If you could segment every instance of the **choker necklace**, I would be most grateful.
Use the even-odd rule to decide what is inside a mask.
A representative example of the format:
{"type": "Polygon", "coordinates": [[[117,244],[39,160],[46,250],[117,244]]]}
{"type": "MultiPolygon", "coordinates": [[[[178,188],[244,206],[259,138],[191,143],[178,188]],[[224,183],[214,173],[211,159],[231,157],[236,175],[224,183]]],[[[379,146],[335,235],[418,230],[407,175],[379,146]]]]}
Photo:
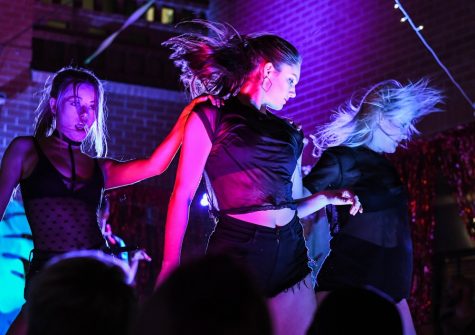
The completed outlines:
{"type": "Polygon", "coordinates": [[[74,192],[75,191],[77,178],[76,171],[75,160],[72,147],[74,146],[77,147],[81,146],[81,142],[74,141],[68,138],[68,137],[61,133],[56,129],[55,129],[53,133],[53,135],[61,140],[66,142],[68,145],[68,150],[71,162],[71,183],[70,190],[74,192]]]}
{"type": "Polygon", "coordinates": [[[65,135],[61,133],[60,133],[56,128],[53,133],[53,137],[54,136],[67,143],[72,146],[81,146],[82,142],[72,140],[65,135]]]}

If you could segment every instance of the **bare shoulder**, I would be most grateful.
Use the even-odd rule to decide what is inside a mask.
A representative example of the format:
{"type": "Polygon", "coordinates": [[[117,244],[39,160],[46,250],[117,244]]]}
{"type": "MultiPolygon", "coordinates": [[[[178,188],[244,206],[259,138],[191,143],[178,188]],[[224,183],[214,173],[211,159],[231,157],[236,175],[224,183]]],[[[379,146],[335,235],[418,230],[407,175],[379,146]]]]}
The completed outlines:
{"type": "Polygon", "coordinates": [[[25,136],[21,136],[13,139],[8,146],[2,158],[1,166],[2,176],[12,180],[18,181],[29,173],[37,160],[34,141],[32,137],[25,136]]]}
{"type": "Polygon", "coordinates": [[[32,136],[20,136],[13,139],[8,146],[5,154],[11,154],[18,155],[22,157],[26,156],[34,150],[34,145],[35,147],[34,141],[32,136]]]}
{"type": "Polygon", "coordinates": [[[216,107],[209,101],[208,101],[198,103],[193,109],[193,112],[190,116],[187,122],[185,133],[194,132],[204,126],[204,130],[205,129],[210,140],[213,140],[215,133],[217,129],[220,118],[220,108],[216,107]]]}

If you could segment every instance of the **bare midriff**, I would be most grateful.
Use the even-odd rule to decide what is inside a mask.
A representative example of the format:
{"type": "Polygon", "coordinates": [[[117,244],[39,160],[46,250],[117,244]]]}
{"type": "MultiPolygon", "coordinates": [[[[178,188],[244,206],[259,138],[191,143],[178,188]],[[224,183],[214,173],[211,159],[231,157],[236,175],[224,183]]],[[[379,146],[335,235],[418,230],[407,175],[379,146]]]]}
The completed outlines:
{"type": "Polygon", "coordinates": [[[246,213],[238,214],[227,214],[228,216],[244,221],[254,224],[267,227],[274,228],[278,226],[284,226],[292,220],[295,215],[295,210],[288,208],[283,208],[279,209],[258,211],[246,213]]]}

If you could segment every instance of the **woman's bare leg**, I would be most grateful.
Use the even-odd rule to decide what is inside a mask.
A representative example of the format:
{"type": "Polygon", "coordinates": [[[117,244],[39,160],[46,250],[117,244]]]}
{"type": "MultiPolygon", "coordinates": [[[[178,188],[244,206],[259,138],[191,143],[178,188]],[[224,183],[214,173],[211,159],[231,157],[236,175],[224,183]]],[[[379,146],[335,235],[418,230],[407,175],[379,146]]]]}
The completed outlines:
{"type": "Polygon", "coordinates": [[[312,322],[316,307],[316,300],[310,275],[303,280],[286,291],[280,293],[276,296],[268,300],[269,311],[271,315],[274,333],[276,335],[304,335],[312,322]]]}
{"type": "Polygon", "coordinates": [[[416,333],[410,310],[406,299],[404,299],[397,303],[396,305],[400,314],[401,319],[403,328],[403,334],[406,335],[415,335],[416,333]]]}

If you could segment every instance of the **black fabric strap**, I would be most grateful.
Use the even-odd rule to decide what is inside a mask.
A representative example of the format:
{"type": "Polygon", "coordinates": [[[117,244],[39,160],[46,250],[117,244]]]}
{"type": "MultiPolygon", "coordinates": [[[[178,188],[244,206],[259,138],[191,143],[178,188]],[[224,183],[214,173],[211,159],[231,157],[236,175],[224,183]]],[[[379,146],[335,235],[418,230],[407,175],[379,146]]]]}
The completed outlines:
{"type": "Polygon", "coordinates": [[[76,181],[77,177],[76,174],[75,161],[74,154],[73,152],[71,143],[68,143],[68,151],[70,156],[71,164],[71,169],[72,173],[71,178],[71,190],[74,191],[76,186],[76,181]]]}
{"type": "Polygon", "coordinates": [[[71,164],[71,188],[70,186],[71,191],[74,191],[76,186],[77,177],[76,172],[74,153],[72,148],[73,146],[77,147],[81,146],[82,142],[74,141],[68,138],[68,137],[61,133],[56,129],[55,129],[52,135],[60,139],[68,144],[68,150],[70,158],[71,164]]]}
{"type": "Polygon", "coordinates": [[[40,146],[37,138],[33,136],[32,137],[33,141],[36,151],[38,154],[39,155],[44,155],[44,154],[40,146]]]}
{"type": "Polygon", "coordinates": [[[75,141],[70,139],[65,135],[61,133],[56,129],[55,129],[53,133],[53,137],[54,136],[58,138],[72,146],[81,146],[82,142],[75,141]]]}
{"type": "Polygon", "coordinates": [[[194,111],[199,117],[203,124],[211,141],[213,141],[214,137],[214,130],[207,116],[203,110],[196,110],[198,111],[194,111]]]}
{"type": "Polygon", "coordinates": [[[209,211],[210,217],[215,221],[213,222],[217,223],[219,219],[219,211],[215,198],[214,190],[213,190],[211,182],[206,172],[202,172],[205,179],[208,198],[209,204],[209,211]]]}

